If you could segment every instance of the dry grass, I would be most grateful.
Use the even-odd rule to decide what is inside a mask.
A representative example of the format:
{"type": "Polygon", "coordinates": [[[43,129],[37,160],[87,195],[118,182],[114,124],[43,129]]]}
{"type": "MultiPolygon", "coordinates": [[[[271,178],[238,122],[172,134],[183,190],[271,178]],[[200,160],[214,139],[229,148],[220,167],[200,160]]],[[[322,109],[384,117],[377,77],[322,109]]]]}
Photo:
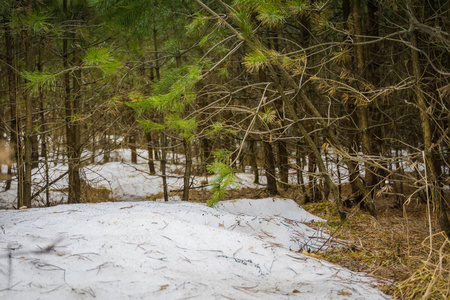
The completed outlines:
{"type": "MultiPolygon", "coordinates": [[[[86,183],[81,184],[81,194],[80,203],[92,203],[111,202],[115,202],[116,200],[110,197],[111,192],[109,189],[103,188],[97,188],[93,187],[86,183]]],[[[51,189],[54,191],[58,191],[66,193],[68,193],[68,188],[64,188],[62,189],[51,189]]],[[[52,206],[55,203],[51,203],[52,206]]]]}
{"type": "MultiPolygon", "coordinates": [[[[355,271],[366,272],[371,275],[388,280],[392,283],[381,286],[382,290],[398,299],[450,299],[450,244],[448,238],[438,231],[439,227],[432,214],[428,214],[428,207],[425,203],[414,202],[399,208],[395,199],[388,198],[376,199],[378,219],[374,219],[365,212],[356,209],[345,224],[341,225],[333,203],[312,203],[303,206],[308,211],[328,220],[327,229],[337,238],[351,241],[351,245],[319,254],[326,259],[355,271]]],[[[315,223],[310,226],[320,226],[315,223]]]]}
{"type": "Polygon", "coordinates": [[[450,287],[449,283],[450,277],[450,240],[442,232],[429,237],[423,241],[421,249],[422,253],[421,258],[426,258],[410,277],[405,280],[398,283],[393,293],[399,299],[450,299],[450,287]]]}
{"type": "Polygon", "coordinates": [[[3,141],[1,141],[0,144],[0,165],[4,164],[5,165],[9,165],[12,163],[11,158],[13,153],[13,149],[10,148],[8,144],[3,141]]]}
{"type": "Polygon", "coordinates": [[[91,186],[88,184],[84,184],[82,185],[81,194],[81,201],[79,202],[86,203],[91,203],[110,202],[114,202],[115,200],[110,197],[111,192],[109,189],[103,188],[95,188],[91,186]]]}

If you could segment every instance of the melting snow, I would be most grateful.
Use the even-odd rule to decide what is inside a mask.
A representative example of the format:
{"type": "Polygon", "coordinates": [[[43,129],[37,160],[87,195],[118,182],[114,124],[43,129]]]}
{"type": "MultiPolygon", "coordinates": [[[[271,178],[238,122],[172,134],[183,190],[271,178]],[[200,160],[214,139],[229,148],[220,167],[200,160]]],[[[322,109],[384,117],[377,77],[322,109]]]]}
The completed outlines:
{"type": "Polygon", "coordinates": [[[215,208],[209,208],[202,204],[177,201],[165,203],[151,202],[122,202],[91,204],[63,205],[47,208],[39,208],[16,211],[0,211],[0,270],[0,299],[185,299],[189,298],[208,299],[383,299],[390,298],[371,286],[375,279],[295,251],[307,245],[312,249],[327,237],[300,222],[320,219],[304,211],[291,200],[269,198],[257,200],[245,199],[223,202],[215,208]],[[39,252],[55,242],[57,244],[47,252],[39,252]],[[10,252],[12,257],[10,266],[8,256],[10,252]]]}

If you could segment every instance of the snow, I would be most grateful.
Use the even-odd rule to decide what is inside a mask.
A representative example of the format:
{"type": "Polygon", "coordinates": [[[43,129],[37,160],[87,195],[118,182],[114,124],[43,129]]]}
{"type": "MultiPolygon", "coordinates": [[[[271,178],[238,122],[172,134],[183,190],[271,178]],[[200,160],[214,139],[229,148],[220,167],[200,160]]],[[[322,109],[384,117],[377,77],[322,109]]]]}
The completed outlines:
{"type": "MultiPolygon", "coordinates": [[[[51,207],[20,210],[0,210],[0,299],[185,299],[189,298],[208,299],[391,299],[376,288],[378,280],[361,273],[357,273],[319,259],[306,251],[325,250],[336,245],[325,243],[330,238],[327,234],[309,227],[305,223],[326,221],[305,211],[292,200],[276,198],[254,199],[240,199],[221,202],[212,209],[201,203],[184,202],[176,195],[171,196],[169,203],[159,199],[155,201],[143,201],[162,192],[162,178],[148,174],[145,151],[139,151],[138,164],[130,164],[130,150],[117,149],[111,155],[111,162],[83,167],[83,175],[93,187],[110,189],[112,199],[124,201],[92,204],[59,205],[51,207]]],[[[68,184],[66,176],[51,187],[50,197],[53,204],[67,202],[67,196],[64,190],[68,184]]],[[[182,188],[182,175],[174,171],[183,165],[169,164],[168,170],[169,191],[182,188]]],[[[13,180],[11,190],[0,193],[0,208],[12,208],[16,201],[17,185],[13,180]]],[[[240,187],[262,187],[253,183],[253,174],[239,173],[240,187]]],[[[67,172],[67,166],[57,163],[51,165],[50,181],[67,172]]],[[[42,168],[33,175],[34,192],[44,185],[42,168]]],[[[46,203],[42,193],[32,205],[42,206],[46,203]]],[[[202,185],[205,177],[196,177],[193,186],[202,185]]]]}
{"type": "Polygon", "coordinates": [[[163,203],[149,201],[67,205],[14,211],[10,210],[0,211],[0,267],[0,299],[185,299],[190,298],[211,299],[389,299],[370,284],[376,283],[375,279],[310,256],[291,250],[307,244],[312,248],[319,242],[311,237],[327,237],[302,224],[301,220],[321,220],[304,211],[290,200],[268,198],[257,200],[244,199],[223,202],[215,208],[209,208],[203,204],[178,201],[163,203]],[[8,250],[12,255],[11,271],[8,265],[8,250]],[[55,246],[43,253],[38,252],[56,242],[55,246]]]}
{"type": "Polygon", "coordinates": [[[326,221],[306,211],[297,205],[295,201],[288,199],[268,198],[250,201],[246,200],[238,200],[224,201],[218,204],[217,207],[232,213],[253,215],[268,218],[275,216],[279,216],[301,222],[324,222],[326,221]]]}

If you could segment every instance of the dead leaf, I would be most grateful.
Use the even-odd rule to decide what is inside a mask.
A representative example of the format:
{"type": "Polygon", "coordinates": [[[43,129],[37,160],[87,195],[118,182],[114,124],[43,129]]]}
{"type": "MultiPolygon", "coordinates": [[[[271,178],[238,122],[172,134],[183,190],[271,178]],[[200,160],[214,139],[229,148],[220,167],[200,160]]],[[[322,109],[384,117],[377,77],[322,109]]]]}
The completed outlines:
{"type": "Polygon", "coordinates": [[[339,292],[338,295],[341,296],[348,296],[353,295],[351,293],[343,290],[339,292]]]}

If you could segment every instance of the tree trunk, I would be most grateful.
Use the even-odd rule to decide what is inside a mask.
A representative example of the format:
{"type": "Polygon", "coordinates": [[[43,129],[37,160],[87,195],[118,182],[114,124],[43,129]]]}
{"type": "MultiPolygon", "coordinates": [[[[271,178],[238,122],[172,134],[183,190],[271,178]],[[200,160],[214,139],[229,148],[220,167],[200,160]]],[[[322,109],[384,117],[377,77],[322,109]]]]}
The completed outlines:
{"type": "Polygon", "coordinates": [[[348,29],[349,28],[348,19],[350,15],[350,4],[349,0],[342,0],[343,15],[344,27],[346,29],[348,29]]]}
{"type": "Polygon", "coordinates": [[[210,143],[209,139],[205,137],[202,137],[201,140],[201,148],[203,161],[202,165],[203,169],[203,171],[206,175],[206,181],[208,177],[207,176],[208,175],[207,166],[212,163],[212,160],[210,143]]]}
{"type": "MultiPolygon", "coordinates": [[[[23,92],[23,96],[25,100],[25,156],[25,172],[23,190],[23,205],[29,208],[31,205],[32,162],[32,142],[33,128],[32,117],[33,111],[32,102],[32,98],[31,94],[28,89],[25,88],[23,92]]],[[[23,37],[24,38],[25,52],[25,67],[28,72],[32,71],[32,50],[31,37],[30,33],[25,33],[23,37]]],[[[30,15],[32,11],[31,0],[27,0],[27,14],[30,15]]]]}
{"type": "MultiPolygon", "coordinates": [[[[11,128],[10,135],[10,144],[13,151],[12,158],[16,161],[19,179],[22,178],[21,171],[20,156],[21,158],[21,148],[18,134],[17,109],[17,89],[16,84],[17,76],[14,46],[14,39],[11,33],[11,30],[8,24],[4,24],[5,34],[6,61],[8,70],[8,93],[9,95],[11,128]]],[[[12,168],[10,164],[8,167],[8,177],[5,188],[6,191],[11,188],[12,174],[12,168]]],[[[21,195],[23,180],[19,180],[18,185],[18,207],[21,207],[23,202],[21,195]]]]}
{"type": "Polygon", "coordinates": [[[148,159],[149,171],[150,175],[154,175],[156,173],[155,169],[153,151],[152,134],[149,132],[148,131],[145,135],[147,143],[148,155],[148,159]]]}
{"type": "Polygon", "coordinates": [[[303,171],[303,165],[302,161],[303,151],[301,151],[301,143],[299,142],[297,142],[296,147],[296,164],[297,180],[297,184],[301,186],[302,194],[303,192],[304,198],[306,195],[306,189],[304,184],[303,171]]]}
{"type": "MultiPolygon", "coordinates": [[[[78,121],[75,119],[79,110],[79,96],[80,98],[79,80],[81,80],[81,69],[73,72],[72,83],[74,86],[74,94],[71,93],[71,77],[68,71],[64,72],[64,95],[66,138],[68,165],[68,178],[69,176],[68,199],[68,203],[76,203],[80,202],[81,186],[79,171],[79,159],[80,155],[79,142],[79,128],[78,121]]],[[[75,37],[70,35],[69,31],[65,31],[63,38],[63,63],[64,69],[67,71],[70,65],[69,58],[69,51],[68,47],[69,39],[73,41],[75,37]]],[[[67,0],[63,0],[63,11],[66,16],[68,16],[67,0]]],[[[75,49],[74,48],[73,61],[74,64],[79,63],[79,59],[75,49]]]]}
{"type": "Polygon", "coordinates": [[[250,152],[249,156],[250,162],[249,162],[253,172],[254,176],[254,182],[255,184],[259,184],[259,173],[257,163],[257,156],[258,156],[255,145],[255,141],[254,140],[250,140],[249,142],[250,146],[250,152]]]}
{"type": "MultiPolygon", "coordinates": [[[[163,185],[164,201],[167,202],[168,200],[168,188],[167,184],[166,167],[166,135],[165,130],[162,131],[161,144],[162,148],[161,153],[161,157],[160,166],[162,177],[163,185]]],[[[163,123],[163,119],[162,117],[162,121],[163,123]]]]}
{"type": "Polygon", "coordinates": [[[276,179],[276,174],[275,167],[274,156],[271,143],[267,141],[263,141],[264,149],[264,154],[265,158],[264,162],[264,166],[267,182],[267,190],[270,196],[274,196],[274,195],[278,194],[276,179]]]}
{"type": "Polygon", "coordinates": [[[318,179],[316,174],[317,168],[316,158],[314,154],[315,153],[310,152],[308,156],[308,181],[309,197],[309,201],[307,200],[306,202],[319,202],[323,199],[320,198],[320,193],[318,185],[318,179]]]}
{"type": "MultiPolygon", "coordinates": [[[[160,78],[160,72],[159,55],[158,50],[157,35],[156,22],[154,17],[153,19],[153,25],[154,25],[153,29],[153,33],[154,51],[155,67],[154,67],[156,75],[156,78],[159,82],[160,78]]],[[[156,2],[155,0],[155,4],[156,6],[156,2]]]]}
{"type": "MultiPolygon", "coordinates": [[[[377,183],[376,180],[376,172],[369,161],[369,158],[373,153],[371,142],[372,137],[369,120],[369,104],[364,102],[362,100],[357,103],[357,109],[361,139],[362,152],[366,158],[364,165],[366,174],[365,179],[366,184],[369,189],[374,189],[377,183]]],[[[357,66],[359,75],[364,81],[365,75],[365,67],[364,46],[361,44],[365,41],[363,40],[362,15],[361,0],[354,0],[352,3],[352,8],[354,27],[355,40],[357,44],[355,47],[357,66]]],[[[375,209],[370,206],[367,208],[370,210],[375,209]]]]}
{"type": "Polygon", "coordinates": [[[132,131],[129,135],[129,147],[131,151],[131,163],[136,164],[137,164],[137,156],[136,139],[135,134],[133,130],[132,131]]]}
{"type": "MultiPolygon", "coordinates": [[[[49,180],[50,180],[49,171],[48,153],[47,144],[47,128],[45,115],[44,110],[45,107],[44,102],[44,94],[41,88],[39,88],[38,95],[39,95],[40,115],[40,127],[41,135],[40,133],[41,141],[41,155],[44,159],[45,184],[45,192],[46,206],[50,206],[50,192],[49,187],[50,189],[49,180]]],[[[42,72],[42,52],[41,50],[43,46],[42,43],[42,38],[41,38],[38,49],[38,53],[37,70],[42,72]]]]}
{"type": "MultiPolygon", "coordinates": [[[[449,238],[450,236],[450,224],[446,210],[445,200],[442,190],[442,183],[439,178],[440,172],[440,166],[438,165],[432,140],[432,129],[430,117],[428,113],[430,111],[425,99],[425,96],[422,89],[420,81],[421,81],[422,73],[418,52],[414,49],[418,49],[417,36],[416,30],[410,33],[410,39],[411,45],[415,48],[411,48],[411,56],[415,86],[417,106],[419,110],[424,144],[424,158],[426,166],[427,193],[435,207],[437,216],[441,228],[449,238]]],[[[411,6],[411,0],[409,0],[408,3],[410,13],[412,13],[411,6]]],[[[413,26],[412,22],[410,18],[411,26],[413,26]]]]}
{"type": "MultiPolygon", "coordinates": [[[[164,129],[161,134],[161,145],[162,147],[160,165],[162,177],[163,185],[164,201],[168,202],[168,191],[166,171],[166,134],[164,129]]],[[[160,81],[160,72],[159,59],[158,48],[157,33],[155,17],[153,17],[153,34],[154,52],[156,79],[160,81]]],[[[165,116],[161,115],[161,123],[164,123],[164,117],[165,116]]],[[[157,1],[155,1],[154,5],[157,6],[157,1]]],[[[157,155],[157,153],[154,154],[157,155]]]]}
{"type": "Polygon", "coordinates": [[[183,191],[183,195],[182,199],[185,201],[189,201],[190,182],[192,163],[192,148],[188,140],[184,140],[184,147],[185,161],[186,159],[185,165],[184,182],[183,191]]]}
{"type": "Polygon", "coordinates": [[[279,140],[278,143],[278,155],[280,178],[280,187],[285,189],[288,185],[289,181],[289,170],[288,153],[287,144],[285,140],[279,140]]]}
{"type": "MultiPolygon", "coordinates": [[[[81,153],[81,125],[80,121],[81,111],[81,68],[74,70],[72,78],[73,92],[71,119],[72,138],[73,138],[71,147],[72,151],[71,158],[73,164],[69,164],[69,203],[79,203],[81,200],[81,179],[80,175],[81,153]]],[[[74,43],[73,52],[73,65],[77,67],[81,66],[81,55],[77,40],[79,40],[75,32],[73,38],[74,43]]]]}

